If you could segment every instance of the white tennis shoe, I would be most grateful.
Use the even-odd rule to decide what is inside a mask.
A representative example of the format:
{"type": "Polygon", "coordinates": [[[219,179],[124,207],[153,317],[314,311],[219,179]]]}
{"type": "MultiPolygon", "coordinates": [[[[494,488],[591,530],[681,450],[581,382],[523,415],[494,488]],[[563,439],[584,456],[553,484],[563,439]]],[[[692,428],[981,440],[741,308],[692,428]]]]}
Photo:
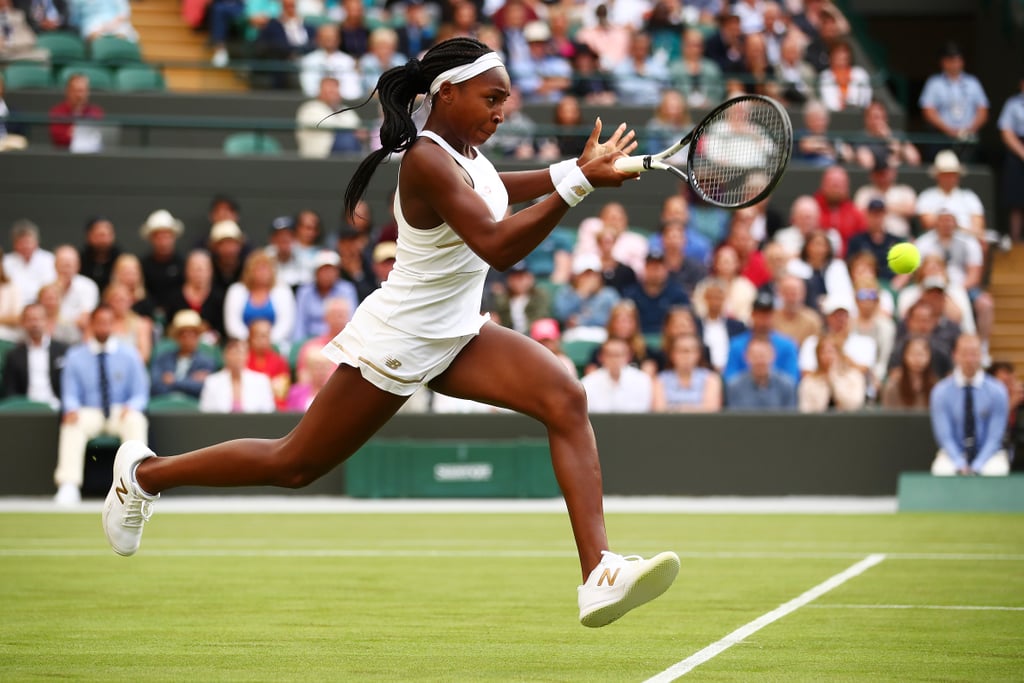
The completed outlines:
{"type": "Polygon", "coordinates": [[[151,517],[153,503],[159,498],[159,494],[151,495],[142,490],[135,479],[135,470],[140,462],[156,455],[141,441],[126,441],[118,448],[113,467],[113,482],[106,498],[102,515],[103,526],[108,540],[114,552],[124,556],[133,555],[139,548],[144,525],[151,517]]]}
{"type": "Polygon", "coordinates": [[[673,552],[663,552],[647,560],[639,556],[624,556],[602,550],[602,560],[592,571],[584,584],[578,587],[578,599],[581,623],[588,627],[600,627],[611,623],[633,609],[656,598],[667,590],[676,578],[680,567],[679,557],[673,552]]]}

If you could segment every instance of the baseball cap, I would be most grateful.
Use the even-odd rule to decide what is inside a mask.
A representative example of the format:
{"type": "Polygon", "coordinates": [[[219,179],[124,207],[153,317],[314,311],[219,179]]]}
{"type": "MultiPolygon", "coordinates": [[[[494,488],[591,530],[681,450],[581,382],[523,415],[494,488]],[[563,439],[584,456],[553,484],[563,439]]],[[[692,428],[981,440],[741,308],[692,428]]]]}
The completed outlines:
{"type": "Polygon", "coordinates": [[[843,310],[849,312],[849,306],[839,298],[826,296],[821,305],[822,313],[826,316],[838,311],[843,310]]]}
{"type": "Polygon", "coordinates": [[[585,253],[576,257],[573,262],[573,274],[578,275],[590,270],[598,273],[602,273],[602,268],[600,258],[594,254],[585,253]]]}
{"type": "Polygon", "coordinates": [[[551,35],[549,27],[543,21],[532,21],[524,26],[523,31],[523,37],[528,42],[545,42],[551,39],[551,35]]]}
{"type": "Polygon", "coordinates": [[[236,222],[231,220],[223,220],[213,225],[210,234],[210,241],[215,243],[227,239],[233,239],[239,241],[244,241],[244,234],[236,222]]]}
{"type": "Polygon", "coordinates": [[[318,252],[315,256],[313,262],[313,267],[314,271],[324,266],[340,267],[340,257],[337,252],[325,249],[318,252]]]}
{"type": "Polygon", "coordinates": [[[290,216],[280,216],[272,220],[270,230],[272,234],[282,230],[290,230],[294,229],[294,219],[290,216]]]}
{"type": "Polygon", "coordinates": [[[537,341],[540,341],[560,338],[560,331],[559,326],[556,320],[552,318],[542,318],[533,322],[530,328],[530,337],[537,341]]]}
{"type": "Polygon", "coordinates": [[[885,211],[886,207],[885,203],[882,199],[876,198],[870,200],[867,206],[867,211],[871,212],[878,211],[885,211]]]}
{"type": "Polygon", "coordinates": [[[774,297],[771,292],[765,291],[759,291],[753,303],[753,310],[758,311],[772,311],[775,307],[774,297]]]}
{"type": "Polygon", "coordinates": [[[646,261],[663,261],[665,256],[663,248],[658,247],[654,247],[649,250],[646,256],[646,261]]]}
{"type": "Polygon", "coordinates": [[[379,263],[396,258],[397,250],[397,243],[388,241],[377,244],[373,251],[372,257],[374,263],[379,263]]]}
{"type": "Polygon", "coordinates": [[[944,291],[946,287],[946,279],[940,275],[933,275],[924,278],[921,283],[921,288],[923,292],[931,289],[936,289],[944,291]]]}
{"type": "Polygon", "coordinates": [[[519,273],[530,272],[527,262],[524,260],[520,260],[508,269],[507,273],[519,273]]]}

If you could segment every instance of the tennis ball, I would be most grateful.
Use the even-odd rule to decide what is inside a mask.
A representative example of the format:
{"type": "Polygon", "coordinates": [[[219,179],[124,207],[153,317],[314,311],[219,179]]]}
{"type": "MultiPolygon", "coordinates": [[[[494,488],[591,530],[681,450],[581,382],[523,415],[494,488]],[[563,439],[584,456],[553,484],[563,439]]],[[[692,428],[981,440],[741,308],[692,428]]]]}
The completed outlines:
{"type": "Polygon", "coordinates": [[[888,264],[891,270],[898,274],[909,274],[916,270],[920,264],[921,260],[920,252],[914,244],[907,242],[894,245],[889,251],[887,256],[888,264]]]}

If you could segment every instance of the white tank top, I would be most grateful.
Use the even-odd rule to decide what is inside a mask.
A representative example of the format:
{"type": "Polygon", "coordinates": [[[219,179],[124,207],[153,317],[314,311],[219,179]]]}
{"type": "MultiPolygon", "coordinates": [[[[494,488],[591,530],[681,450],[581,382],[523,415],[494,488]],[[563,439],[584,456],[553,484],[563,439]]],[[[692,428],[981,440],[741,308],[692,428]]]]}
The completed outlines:
{"type": "MultiPolygon", "coordinates": [[[[462,239],[445,222],[431,229],[418,229],[409,225],[402,212],[400,195],[396,189],[394,201],[394,213],[398,229],[397,250],[394,268],[381,288],[370,295],[359,307],[393,328],[427,339],[443,339],[477,333],[488,316],[482,316],[480,309],[488,264],[470,249],[462,239]]],[[[420,135],[431,139],[455,159],[472,180],[473,188],[485,201],[495,220],[503,218],[508,206],[508,193],[494,166],[477,150],[473,160],[455,151],[443,138],[425,129],[420,135]]]]}

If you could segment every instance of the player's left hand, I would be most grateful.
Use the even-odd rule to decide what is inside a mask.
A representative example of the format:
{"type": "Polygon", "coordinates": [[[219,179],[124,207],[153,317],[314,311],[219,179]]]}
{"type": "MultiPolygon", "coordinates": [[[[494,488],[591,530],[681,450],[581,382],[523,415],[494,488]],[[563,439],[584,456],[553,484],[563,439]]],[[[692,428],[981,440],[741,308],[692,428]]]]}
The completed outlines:
{"type": "Polygon", "coordinates": [[[627,156],[639,145],[635,140],[635,131],[631,129],[627,131],[627,127],[625,123],[620,124],[609,138],[603,142],[599,141],[602,130],[602,123],[599,116],[595,122],[594,128],[589,136],[582,154],[577,164],[581,167],[593,159],[611,153],[627,156]]]}

